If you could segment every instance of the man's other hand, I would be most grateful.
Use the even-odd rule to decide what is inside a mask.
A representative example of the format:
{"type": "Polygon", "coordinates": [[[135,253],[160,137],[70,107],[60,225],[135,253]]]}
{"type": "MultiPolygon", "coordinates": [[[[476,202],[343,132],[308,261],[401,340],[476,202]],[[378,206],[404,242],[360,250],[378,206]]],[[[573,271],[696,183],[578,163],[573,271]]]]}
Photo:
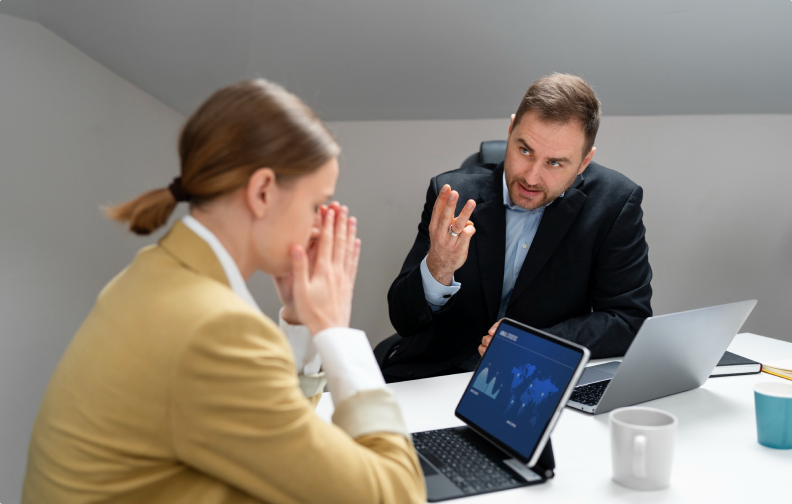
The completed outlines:
{"type": "Polygon", "coordinates": [[[480,355],[483,356],[487,349],[491,341],[494,336],[496,328],[500,323],[502,319],[494,324],[489,330],[487,335],[482,338],[482,342],[478,349],[480,355]]]}
{"type": "Polygon", "coordinates": [[[458,216],[454,216],[457,200],[460,195],[447,184],[442,187],[434,206],[429,227],[430,243],[430,249],[427,256],[427,267],[434,278],[440,283],[447,286],[451,284],[454,272],[462,266],[467,258],[470,240],[475,233],[475,227],[469,219],[476,205],[475,201],[471,200],[467,202],[458,216]]]}

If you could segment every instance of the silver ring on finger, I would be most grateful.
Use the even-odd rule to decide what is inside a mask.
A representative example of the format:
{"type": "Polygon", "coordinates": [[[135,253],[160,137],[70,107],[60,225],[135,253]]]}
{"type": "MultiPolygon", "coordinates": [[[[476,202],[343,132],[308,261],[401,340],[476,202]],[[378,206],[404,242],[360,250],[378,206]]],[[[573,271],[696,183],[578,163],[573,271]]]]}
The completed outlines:
{"type": "Polygon", "coordinates": [[[454,237],[458,237],[460,233],[457,233],[453,231],[453,225],[452,223],[449,227],[449,233],[454,237]]]}

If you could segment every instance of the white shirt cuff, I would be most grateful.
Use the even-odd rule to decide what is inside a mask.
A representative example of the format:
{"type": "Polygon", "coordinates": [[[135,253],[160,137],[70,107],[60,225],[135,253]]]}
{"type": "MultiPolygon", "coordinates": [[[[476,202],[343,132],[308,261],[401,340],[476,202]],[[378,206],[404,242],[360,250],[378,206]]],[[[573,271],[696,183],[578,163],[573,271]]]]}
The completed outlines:
{"type": "Polygon", "coordinates": [[[361,391],[385,388],[385,382],[364,331],[348,328],[330,328],[320,332],[314,336],[314,342],[320,353],[324,364],[324,369],[328,384],[328,388],[332,395],[333,402],[337,405],[361,391]]]}
{"type": "Polygon", "coordinates": [[[283,307],[279,312],[279,325],[281,330],[285,333],[292,348],[299,375],[307,375],[319,373],[322,366],[322,358],[307,327],[303,325],[293,325],[286,322],[282,317],[283,307]]]}
{"type": "Polygon", "coordinates": [[[452,278],[451,286],[446,286],[437,281],[431,274],[427,265],[427,258],[425,257],[421,263],[420,267],[423,286],[426,300],[429,304],[437,307],[441,307],[445,305],[450,297],[457,293],[461,286],[461,284],[452,278]]]}

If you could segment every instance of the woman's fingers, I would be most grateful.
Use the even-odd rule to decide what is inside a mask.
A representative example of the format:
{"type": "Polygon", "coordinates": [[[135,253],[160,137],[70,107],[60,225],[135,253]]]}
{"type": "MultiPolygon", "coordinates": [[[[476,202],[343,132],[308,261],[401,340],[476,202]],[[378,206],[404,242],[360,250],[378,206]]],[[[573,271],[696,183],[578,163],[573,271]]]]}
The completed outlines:
{"type": "Polygon", "coordinates": [[[346,245],[347,245],[347,252],[345,260],[345,271],[349,274],[354,275],[352,268],[355,258],[354,256],[356,247],[356,242],[357,220],[355,217],[350,217],[348,221],[346,245]]]}
{"type": "Polygon", "coordinates": [[[291,273],[292,279],[292,294],[298,304],[298,297],[301,301],[306,296],[309,283],[309,268],[307,255],[304,249],[298,245],[294,245],[291,250],[291,257],[292,269],[291,273]]]}
{"type": "Polygon", "coordinates": [[[312,238],[309,242],[308,248],[306,250],[309,272],[309,278],[311,274],[312,276],[313,269],[315,265],[319,242],[319,235],[315,236],[317,237],[312,238]]]}
{"type": "Polygon", "coordinates": [[[354,286],[355,281],[358,268],[360,254],[362,241],[358,238],[354,240],[354,248],[352,262],[349,275],[350,281],[350,285],[354,286]]]}
{"type": "Polygon", "coordinates": [[[328,327],[348,327],[351,310],[351,301],[360,252],[360,240],[356,238],[357,228],[357,219],[349,217],[347,207],[335,202],[319,213],[321,219],[311,237],[310,254],[301,247],[295,247],[292,252],[295,304],[301,308],[300,317],[314,334],[328,327]]]}
{"type": "Polygon", "coordinates": [[[324,214],[322,224],[317,250],[316,269],[318,269],[321,264],[331,264],[332,260],[334,237],[334,225],[336,212],[332,205],[324,214]]]}
{"type": "Polygon", "coordinates": [[[336,266],[343,268],[346,264],[345,260],[348,250],[347,238],[348,228],[348,207],[342,205],[336,218],[334,234],[334,241],[333,260],[336,266]]]}

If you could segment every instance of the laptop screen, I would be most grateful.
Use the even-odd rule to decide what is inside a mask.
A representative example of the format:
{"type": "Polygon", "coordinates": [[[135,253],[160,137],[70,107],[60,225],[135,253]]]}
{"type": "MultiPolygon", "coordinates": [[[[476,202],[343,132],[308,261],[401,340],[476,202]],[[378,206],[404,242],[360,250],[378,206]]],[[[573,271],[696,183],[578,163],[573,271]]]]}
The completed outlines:
{"type": "Polygon", "coordinates": [[[525,458],[530,459],[583,356],[580,350],[567,346],[548,337],[538,335],[510,325],[504,321],[500,325],[459,404],[456,411],[461,418],[525,458]]]}

